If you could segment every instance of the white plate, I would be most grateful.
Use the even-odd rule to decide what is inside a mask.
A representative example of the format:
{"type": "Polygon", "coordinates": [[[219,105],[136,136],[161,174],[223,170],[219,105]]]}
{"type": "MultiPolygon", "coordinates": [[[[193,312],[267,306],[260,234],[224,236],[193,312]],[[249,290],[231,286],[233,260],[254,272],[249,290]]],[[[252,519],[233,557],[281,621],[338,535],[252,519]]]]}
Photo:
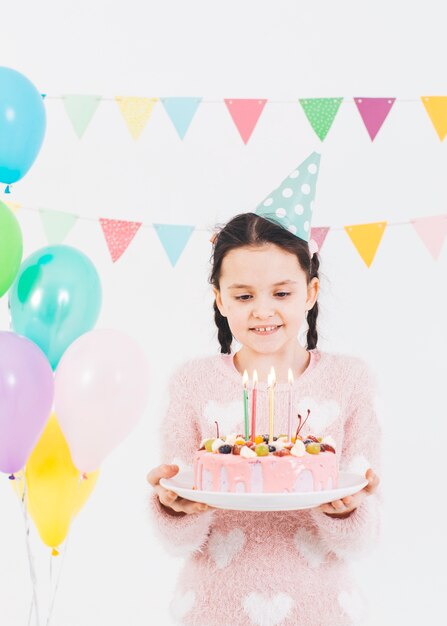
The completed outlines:
{"type": "Polygon", "coordinates": [[[364,476],[346,472],[339,472],[339,488],[324,491],[293,493],[232,493],[209,491],[193,490],[193,471],[184,471],[169,479],[161,479],[160,484],[165,488],[174,492],[182,498],[206,504],[216,508],[249,511],[283,511],[313,508],[325,503],[331,502],[359,491],[369,483],[364,476]]]}

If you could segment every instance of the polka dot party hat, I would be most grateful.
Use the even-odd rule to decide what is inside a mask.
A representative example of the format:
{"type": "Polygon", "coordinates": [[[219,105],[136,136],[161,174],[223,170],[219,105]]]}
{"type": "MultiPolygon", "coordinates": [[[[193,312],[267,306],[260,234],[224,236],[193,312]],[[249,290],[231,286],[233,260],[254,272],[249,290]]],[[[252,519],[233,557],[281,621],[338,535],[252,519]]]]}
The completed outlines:
{"type": "Polygon", "coordinates": [[[254,212],[258,215],[277,222],[295,235],[309,243],[312,216],[320,159],[320,154],[313,152],[283,181],[279,187],[269,194],[267,198],[257,206],[254,212]]]}

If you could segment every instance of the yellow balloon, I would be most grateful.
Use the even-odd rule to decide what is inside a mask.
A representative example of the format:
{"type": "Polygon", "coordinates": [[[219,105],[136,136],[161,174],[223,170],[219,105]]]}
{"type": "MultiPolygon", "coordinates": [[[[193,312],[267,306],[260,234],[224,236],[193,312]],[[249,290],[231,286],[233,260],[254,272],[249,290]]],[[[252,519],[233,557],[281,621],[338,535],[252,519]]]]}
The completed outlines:
{"type": "MultiPolygon", "coordinates": [[[[88,473],[84,479],[72,461],[68,445],[57,420],[56,415],[52,413],[41,436],[26,464],[24,475],[26,479],[28,513],[35,523],[42,541],[54,549],[63,542],[68,532],[70,524],[75,515],[79,512],[89,497],[95,485],[99,474],[99,470],[88,473]]],[[[15,490],[23,497],[23,480],[15,480],[15,490]]]]}

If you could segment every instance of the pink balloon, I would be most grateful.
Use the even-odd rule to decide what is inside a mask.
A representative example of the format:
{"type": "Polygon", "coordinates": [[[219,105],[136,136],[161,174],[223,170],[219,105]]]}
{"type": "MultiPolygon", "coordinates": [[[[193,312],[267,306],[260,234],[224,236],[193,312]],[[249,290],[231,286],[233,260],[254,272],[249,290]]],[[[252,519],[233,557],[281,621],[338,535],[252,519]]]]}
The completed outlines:
{"type": "Polygon", "coordinates": [[[67,348],[58,365],[55,376],[55,410],[60,425],[69,446],[74,464],[80,471],[89,472],[98,468],[103,460],[131,431],[143,413],[148,401],[148,363],[142,350],[133,339],[120,331],[104,329],[96,329],[82,335],[67,348]]]}
{"type": "Polygon", "coordinates": [[[0,471],[12,474],[23,468],[42,432],[51,410],[53,400],[54,386],[53,374],[50,363],[40,348],[30,340],[15,333],[0,331],[0,471]]]}

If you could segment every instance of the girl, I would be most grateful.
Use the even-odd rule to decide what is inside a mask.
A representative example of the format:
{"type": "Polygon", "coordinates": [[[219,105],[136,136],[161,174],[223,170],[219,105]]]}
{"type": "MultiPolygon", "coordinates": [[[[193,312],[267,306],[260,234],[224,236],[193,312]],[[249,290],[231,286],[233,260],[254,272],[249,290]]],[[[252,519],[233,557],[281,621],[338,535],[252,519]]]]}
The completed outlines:
{"type": "MultiPolygon", "coordinates": [[[[368,369],[359,358],[321,352],[317,349],[318,277],[319,260],[306,241],[272,220],[250,213],[235,216],[215,238],[210,280],[215,294],[214,312],[222,354],[191,361],[179,369],[171,381],[170,405],[162,426],[163,458],[190,465],[202,439],[214,436],[217,418],[221,433],[244,432],[241,406],[242,372],[257,370],[260,380],[265,382],[272,364],[278,377],[275,393],[275,432],[286,432],[288,388],[287,371],[291,366],[294,376],[294,404],[311,408],[307,431],[335,439],[342,470],[365,471],[369,485],[355,495],[311,509],[287,512],[245,512],[215,509],[180,498],[159,485],[160,478],[174,476],[179,470],[178,464],[161,465],[150,472],[147,479],[154,489],[151,508],[158,532],[172,553],[189,557],[179,579],[171,614],[184,626],[339,626],[359,623],[357,603],[345,560],[372,541],[377,533],[378,520],[376,487],[379,481],[372,468],[377,467],[380,438],[368,369]],[[308,325],[306,349],[296,340],[305,317],[308,325]],[[234,355],[230,350],[235,337],[242,346],[234,355]]],[[[267,384],[262,381],[258,385],[258,433],[268,432],[267,384]]]]}

